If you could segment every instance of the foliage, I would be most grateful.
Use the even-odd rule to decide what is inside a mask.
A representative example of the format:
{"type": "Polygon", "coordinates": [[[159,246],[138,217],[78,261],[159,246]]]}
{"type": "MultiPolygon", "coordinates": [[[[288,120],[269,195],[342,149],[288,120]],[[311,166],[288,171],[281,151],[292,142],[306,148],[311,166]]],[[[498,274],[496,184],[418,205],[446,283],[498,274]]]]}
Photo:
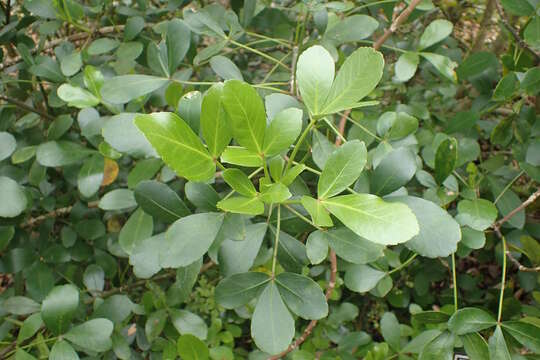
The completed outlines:
{"type": "Polygon", "coordinates": [[[0,357],[8,359],[294,359],[452,359],[455,354],[466,354],[472,359],[535,359],[540,357],[540,227],[536,201],[540,192],[540,122],[538,114],[540,21],[537,0],[437,1],[369,1],[347,2],[249,0],[224,2],[69,0],[12,0],[2,3],[0,143],[0,357]],[[480,28],[472,43],[459,36],[465,22],[499,17],[493,51],[481,51],[487,28],[480,28]]]}

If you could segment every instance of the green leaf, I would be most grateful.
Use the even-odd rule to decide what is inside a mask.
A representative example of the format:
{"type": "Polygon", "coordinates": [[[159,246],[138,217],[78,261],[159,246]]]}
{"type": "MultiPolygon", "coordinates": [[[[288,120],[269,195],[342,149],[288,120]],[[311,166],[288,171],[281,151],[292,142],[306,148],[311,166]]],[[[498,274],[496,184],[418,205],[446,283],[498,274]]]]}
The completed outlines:
{"type": "Polygon", "coordinates": [[[340,196],[323,201],[323,205],[345,225],[352,230],[358,235],[376,243],[387,245],[393,245],[407,241],[419,233],[419,225],[413,213],[406,205],[402,204],[385,202],[379,197],[369,194],[353,194],[340,196]]]}
{"type": "Polygon", "coordinates": [[[318,181],[318,197],[322,200],[339,194],[352,184],[360,175],[367,161],[367,151],[364,143],[357,140],[353,140],[346,143],[335,150],[327,161],[318,181]]]}
{"type": "MultiPolygon", "coordinates": [[[[19,344],[35,335],[40,328],[44,325],[41,317],[41,313],[34,313],[26,318],[20,328],[17,338],[17,343],[19,344]]],[[[5,307],[5,301],[4,304],[5,307]]]]}
{"type": "Polygon", "coordinates": [[[495,101],[504,101],[511,98],[519,86],[519,82],[515,73],[514,72],[510,72],[504,76],[498,83],[493,93],[492,99],[495,101]]]}
{"type": "Polygon", "coordinates": [[[458,214],[455,219],[462,225],[480,231],[484,231],[492,225],[496,219],[498,214],[497,209],[493,203],[484,199],[477,199],[473,200],[461,200],[458,204],[458,214]]]}
{"type": "Polygon", "coordinates": [[[384,339],[390,346],[392,348],[397,351],[401,348],[401,340],[400,342],[401,335],[400,326],[398,321],[394,313],[389,312],[385,312],[381,318],[380,322],[381,332],[384,339]]]}
{"type": "Polygon", "coordinates": [[[263,167],[263,161],[261,157],[258,153],[251,151],[242,147],[232,146],[227,146],[221,156],[221,161],[225,163],[242,166],[249,167],[263,167]]]}
{"type": "Polygon", "coordinates": [[[7,158],[12,155],[16,148],[16,141],[14,136],[7,132],[0,132],[0,161],[1,161],[7,158]]]}
{"type": "Polygon", "coordinates": [[[139,130],[133,121],[137,114],[131,113],[121,113],[121,114],[113,116],[107,120],[102,131],[105,141],[109,144],[116,150],[130,155],[136,157],[156,157],[157,154],[145,137],[139,130]]]}
{"type": "Polygon", "coordinates": [[[373,17],[365,15],[351,15],[340,21],[336,21],[334,25],[327,29],[322,38],[331,42],[336,46],[348,42],[355,42],[369,37],[378,28],[379,24],[373,17]]]}
{"type": "Polygon", "coordinates": [[[264,106],[262,100],[254,88],[250,85],[237,80],[228,80],[225,84],[223,91],[223,103],[230,119],[234,138],[240,145],[250,150],[259,154],[263,153],[263,144],[265,135],[266,121],[264,106]]]}
{"type": "Polygon", "coordinates": [[[359,236],[352,231],[345,227],[336,227],[323,233],[329,244],[339,257],[349,262],[356,264],[366,264],[374,261],[383,256],[384,246],[371,241],[369,241],[359,236]]]}
{"type": "Polygon", "coordinates": [[[500,325],[497,326],[493,334],[489,339],[488,346],[489,352],[489,356],[490,360],[511,360],[511,356],[509,351],[500,325]]]}
{"type": "Polygon", "coordinates": [[[420,354],[418,360],[452,360],[454,356],[453,347],[454,349],[454,337],[450,332],[445,331],[426,345],[420,354]]]}
{"type": "Polygon", "coordinates": [[[10,178],[4,176],[0,176],[0,197],[2,200],[0,203],[0,218],[9,218],[17,216],[25,210],[27,206],[27,198],[23,189],[18,183],[10,178]]]}
{"type": "Polygon", "coordinates": [[[420,323],[431,324],[445,323],[449,320],[450,316],[447,314],[440,311],[423,311],[413,314],[413,316],[414,320],[420,322],[420,323]]]}
{"type": "Polygon", "coordinates": [[[275,183],[267,186],[264,186],[260,194],[260,200],[264,202],[269,204],[274,203],[278,204],[283,202],[291,197],[292,195],[287,187],[281,183],[275,183]]]}
{"type": "Polygon", "coordinates": [[[139,208],[131,215],[120,231],[118,239],[120,246],[127,254],[131,254],[133,250],[138,244],[152,235],[153,229],[153,221],[152,217],[146,214],[143,210],[139,208]]]}
{"type": "Polygon", "coordinates": [[[245,273],[235,274],[220,281],[216,288],[215,293],[216,300],[219,304],[227,309],[234,309],[246,304],[259,295],[264,288],[264,285],[270,281],[270,277],[268,274],[259,272],[247,272],[245,273]]]}
{"type": "Polygon", "coordinates": [[[429,329],[431,330],[426,330],[416,336],[404,347],[403,346],[402,352],[405,353],[419,354],[426,345],[428,343],[441,334],[441,331],[436,329],[429,329]]]}
{"type": "Polygon", "coordinates": [[[123,210],[131,208],[137,205],[132,191],[127,189],[115,189],[105,194],[100,200],[98,206],[100,209],[108,211],[123,210]]]}
{"type": "Polygon", "coordinates": [[[148,214],[168,223],[172,223],[182,217],[190,214],[190,211],[185,204],[179,197],[178,194],[165,184],[157,181],[149,180],[147,181],[142,181],[135,187],[134,192],[135,199],[138,205],[148,214]]]}
{"type": "Polygon", "coordinates": [[[451,34],[453,29],[453,25],[450,21],[442,19],[438,19],[431,22],[426,28],[420,38],[419,43],[419,50],[425,49],[443,40],[451,34]]]}
{"type": "Polygon", "coordinates": [[[242,195],[249,197],[253,197],[257,196],[257,192],[252,182],[245,173],[238,169],[226,169],[223,173],[223,178],[228,185],[237,192],[242,195]]]}
{"type": "Polygon", "coordinates": [[[463,308],[454,313],[448,322],[448,327],[454,334],[459,335],[476,332],[482,330],[492,327],[496,325],[496,321],[490,314],[483,310],[476,308],[463,308]]]}
{"type": "Polygon", "coordinates": [[[90,264],[85,270],[83,274],[83,283],[88,290],[93,290],[102,291],[104,287],[104,270],[99,265],[95,264],[90,264]]]}
{"type": "Polygon", "coordinates": [[[96,106],[101,101],[91,93],[79,87],[76,87],[69,84],[63,84],[58,88],[57,93],[59,98],[66,102],[69,106],[73,106],[81,109],[96,106]]]}
{"type": "Polygon", "coordinates": [[[241,72],[235,64],[228,58],[224,56],[220,55],[216,55],[211,58],[209,63],[213,71],[224,80],[236,79],[237,80],[243,81],[244,79],[241,72]]]}
{"type": "Polygon", "coordinates": [[[377,132],[382,136],[386,136],[390,140],[395,140],[399,139],[404,138],[410,134],[414,133],[418,127],[418,120],[414,117],[404,112],[385,112],[379,119],[377,126],[377,132]]]}
{"type": "Polygon", "coordinates": [[[185,187],[185,191],[187,199],[194,205],[199,209],[205,211],[213,211],[217,210],[216,205],[220,198],[216,191],[209,185],[204,183],[188,182],[185,187]]]}
{"type": "Polygon", "coordinates": [[[108,102],[115,104],[123,104],[154,91],[162,87],[168,83],[169,79],[154,76],[144,75],[122,75],[106,80],[100,91],[102,98],[108,102]]]}
{"type": "Polygon", "coordinates": [[[96,154],[91,157],[85,161],[78,175],[77,183],[79,191],[84,197],[89,198],[97,193],[102,183],[104,175],[104,158],[100,154],[96,154]]]}
{"type": "MultiPolygon", "coordinates": [[[[17,149],[12,155],[11,160],[14,165],[23,163],[29,160],[36,155],[37,146],[27,146],[17,149]]],[[[4,144],[8,144],[5,141],[4,144]]],[[[0,140],[0,141],[4,141],[5,139],[4,140],[0,140]]]]}
{"type": "Polygon", "coordinates": [[[334,77],[335,69],[334,62],[329,52],[321,46],[315,45],[302,52],[298,59],[297,65],[296,76],[298,83],[298,87],[303,100],[310,112],[314,115],[320,114],[324,103],[330,91],[334,77]]]}
{"type": "Polygon", "coordinates": [[[188,216],[180,219],[173,223],[166,233],[167,249],[166,253],[161,254],[161,263],[162,267],[171,267],[176,268],[182,266],[186,266],[201,258],[208,250],[215,239],[222,225],[224,214],[214,213],[201,213],[188,216]]]}
{"type": "Polygon", "coordinates": [[[534,11],[534,7],[526,0],[500,0],[505,10],[509,11],[512,15],[523,16],[527,16],[531,15],[534,11]]]}
{"type": "Polygon", "coordinates": [[[374,89],[381,79],[384,65],[384,60],[381,53],[371,48],[365,47],[360,47],[351,54],[345,61],[341,67],[333,83],[320,114],[330,114],[353,107],[363,98],[369,94],[374,89]]]}
{"type": "Polygon", "coordinates": [[[87,49],[87,53],[90,55],[99,55],[104,54],[113,50],[117,47],[119,46],[119,42],[117,40],[106,38],[100,38],[95,40],[94,40],[87,49]]]}
{"type": "Polygon", "coordinates": [[[418,54],[413,52],[406,52],[400,56],[395,64],[395,75],[396,79],[400,82],[406,82],[412,78],[416,72],[418,67],[419,61],[420,60],[418,54]]]}
{"type": "Polygon", "coordinates": [[[192,181],[205,181],[213,177],[215,170],[215,165],[213,160],[199,138],[184,121],[174,113],[161,112],[148,115],[140,115],[135,118],[135,124],[143,133],[167,165],[173,169],[178,175],[186,178],[192,181]]]}
{"type": "Polygon", "coordinates": [[[262,150],[265,156],[273,156],[287,149],[292,145],[299,135],[302,129],[302,110],[295,108],[289,108],[277,113],[270,123],[266,131],[264,139],[263,150],[262,150]]]}
{"type": "Polygon", "coordinates": [[[223,84],[219,83],[212,86],[206,93],[203,98],[200,117],[201,133],[207,144],[210,154],[214,157],[219,157],[228,144],[229,144],[232,137],[232,130],[229,123],[228,117],[223,104],[223,84]]]}
{"type": "Polygon", "coordinates": [[[412,151],[405,147],[401,147],[392,151],[385,156],[372,173],[371,180],[371,191],[378,195],[385,195],[394,191],[407,184],[413,177],[417,169],[416,156],[412,151]]]}
{"type": "Polygon", "coordinates": [[[185,310],[181,310],[171,309],[171,320],[174,326],[178,332],[182,335],[189,334],[193,335],[202,340],[206,339],[208,330],[207,326],[203,319],[197,315],[189,311],[185,310]]]}
{"type": "Polygon", "coordinates": [[[167,50],[169,74],[173,74],[181,63],[188,51],[190,46],[191,32],[188,26],[182,20],[175,18],[168,22],[165,40],[167,50]]]}
{"type": "Polygon", "coordinates": [[[76,352],[73,348],[67,341],[63,340],[58,340],[53,346],[49,355],[49,360],[78,360],[79,358],[76,352]]]}
{"type": "Polygon", "coordinates": [[[68,141],[51,141],[40,144],[37,149],[36,158],[39,164],[46,167],[59,167],[76,164],[81,162],[91,154],[95,153],[94,151],[84,147],[80,144],[68,141]]]}
{"type": "Polygon", "coordinates": [[[540,326],[535,324],[521,321],[509,321],[502,323],[502,328],[519,342],[527,348],[535,353],[540,353],[540,326]]]}
{"type": "Polygon", "coordinates": [[[455,167],[457,160],[457,140],[454,138],[448,138],[441,142],[437,148],[435,155],[435,179],[439,184],[443,183],[446,178],[451,174],[455,167]]]}
{"type": "Polygon", "coordinates": [[[295,332],[294,320],[284,303],[279,292],[278,288],[274,282],[270,282],[266,287],[260,296],[253,314],[251,324],[251,334],[258,348],[270,354],[276,354],[286,349],[292,340],[295,332]]]}
{"type": "Polygon", "coordinates": [[[450,58],[436,53],[420,52],[419,54],[435,67],[436,70],[447,79],[455,83],[457,80],[456,72],[453,70],[457,67],[457,63],[453,62],[450,58]]]}
{"type": "Polygon", "coordinates": [[[482,336],[478,333],[470,333],[460,336],[462,342],[465,350],[470,359],[489,360],[489,354],[488,345],[482,336]]]}
{"type": "Polygon", "coordinates": [[[419,233],[405,244],[408,248],[425,257],[433,258],[442,257],[446,257],[457,251],[457,245],[461,238],[461,232],[459,224],[443,209],[430,201],[421,198],[409,196],[402,196],[398,197],[391,197],[387,201],[405,203],[413,212],[419,224],[419,233]]]}
{"type": "Polygon", "coordinates": [[[360,293],[364,293],[369,291],[377,286],[378,282],[386,276],[385,272],[377,270],[369,266],[365,265],[353,265],[348,268],[345,274],[344,281],[345,286],[352,291],[360,293]]]}
{"type": "Polygon", "coordinates": [[[9,297],[3,301],[2,305],[5,311],[12,314],[19,315],[26,315],[34,313],[40,311],[40,305],[32,299],[22,296],[13,296],[9,297]]]}
{"type": "Polygon", "coordinates": [[[264,203],[256,197],[250,198],[243,197],[241,196],[237,196],[222,200],[217,203],[218,208],[224,211],[235,213],[250,215],[258,215],[264,213],[264,203]]]}
{"type": "Polygon", "coordinates": [[[154,236],[145,238],[135,243],[129,255],[129,262],[133,267],[133,273],[139,278],[149,278],[161,270],[160,254],[167,251],[167,243],[165,240],[165,232],[154,236]]]}
{"type": "Polygon", "coordinates": [[[311,217],[314,224],[318,226],[325,227],[329,227],[333,226],[332,220],[328,212],[324,207],[321,201],[315,199],[308,196],[302,196],[301,199],[302,206],[307,210],[311,217]]]}
{"type": "Polygon", "coordinates": [[[267,226],[265,222],[253,224],[244,225],[244,219],[242,215],[231,215],[226,217],[222,230],[223,236],[227,238],[220,244],[218,256],[219,260],[220,270],[224,276],[228,276],[239,273],[243,273],[249,271],[253,265],[261,248],[261,246],[267,230],[267,226]],[[232,233],[226,226],[233,222],[232,219],[236,219],[236,221],[241,222],[240,226],[233,226],[236,233],[232,233]]]}
{"type": "Polygon", "coordinates": [[[540,48],[540,19],[537,15],[531,19],[531,20],[525,29],[523,34],[525,42],[532,48],[538,51],[540,48]]]}
{"type": "Polygon", "coordinates": [[[327,257],[328,253],[328,240],[324,232],[318,230],[311,233],[308,238],[306,242],[306,253],[312,265],[316,265],[322,262],[327,257]]]}
{"type": "MultiPolygon", "coordinates": [[[[540,90],[539,91],[540,79],[540,69],[537,67],[533,67],[526,72],[522,80],[521,84],[521,88],[524,89],[527,94],[534,96],[538,94],[540,90]]],[[[536,25],[539,26],[540,28],[540,25],[536,25]]]]}
{"type": "Polygon", "coordinates": [[[93,319],[72,328],[64,336],[65,338],[76,345],[92,351],[103,352],[111,348],[112,343],[110,338],[113,330],[113,324],[110,320],[104,319],[93,319]]]}
{"type": "MultiPolygon", "coordinates": [[[[302,242],[283,231],[280,231],[279,243],[277,255],[278,262],[286,271],[291,272],[302,273],[303,267],[309,264],[309,259],[307,258],[306,247],[302,242]]],[[[270,228],[273,238],[276,234],[276,229],[271,226],[270,228]]]]}
{"type": "Polygon", "coordinates": [[[168,314],[166,309],[160,309],[153,312],[147,317],[145,325],[145,334],[149,342],[153,342],[162,332],[167,322],[168,318],[168,314]]]}
{"type": "Polygon", "coordinates": [[[323,318],[328,315],[328,307],[325,296],[322,289],[315,281],[308,277],[298,274],[287,272],[279,274],[276,278],[276,283],[280,293],[288,308],[297,315],[305,319],[315,320],[323,318]]]}
{"type": "Polygon", "coordinates": [[[49,330],[51,330],[54,334],[59,335],[66,331],[69,327],[79,304],[79,291],[74,285],[61,285],[53,288],[42,302],[41,310],[41,314],[43,321],[49,330]]]}
{"type": "Polygon", "coordinates": [[[196,337],[190,334],[186,334],[179,337],[177,343],[177,348],[178,354],[182,359],[189,360],[205,360],[209,359],[209,352],[208,348],[205,343],[196,337]]]}

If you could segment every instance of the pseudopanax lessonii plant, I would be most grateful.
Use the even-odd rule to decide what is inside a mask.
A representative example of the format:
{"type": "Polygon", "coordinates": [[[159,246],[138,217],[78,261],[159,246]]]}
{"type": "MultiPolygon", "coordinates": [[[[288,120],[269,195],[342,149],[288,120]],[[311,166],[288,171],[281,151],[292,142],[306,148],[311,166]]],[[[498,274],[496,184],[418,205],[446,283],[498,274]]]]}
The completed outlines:
{"type": "Polygon", "coordinates": [[[537,199],[540,195],[539,21],[537,0],[429,1],[264,1],[86,1],[10,0],[1,4],[0,57],[2,61],[0,83],[0,359],[269,360],[287,359],[450,360],[463,356],[475,360],[534,360],[540,355],[540,231],[537,199]],[[480,22],[481,29],[468,26],[480,22]]]}
{"type": "MultiPolygon", "coordinates": [[[[361,102],[364,97],[373,91],[381,78],[384,65],[382,54],[370,48],[361,47],[348,56],[335,76],[335,66],[331,55],[321,46],[316,45],[305,50],[298,58],[296,75],[303,104],[288,95],[279,95],[282,101],[264,106],[262,99],[251,85],[236,79],[213,85],[202,97],[200,132],[207,146],[185,121],[175,113],[161,112],[135,116],[134,123],[168,166],[178,174],[210,192],[207,184],[220,176],[231,189],[225,197],[209,205],[213,211],[185,216],[174,222],[164,235],[148,239],[128,252],[136,271],[150,251],[155,259],[155,267],[145,275],[152,275],[161,268],[188,266],[207,254],[218,263],[222,251],[234,257],[234,263],[227,266],[216,290],[216,301],[227,309],[239,308],[251,302],[255,303],[251,324],[251,334],[257,346],[268,354],[277,354],[287,349],[296,333],[293,315],[310,320],[317,320],[328,316],[328,306],[322,288],[301,270],[309,263],[319,264],[327,258],[329,247],[341,258],[353,264],[345,277],[348,288],[360,292],[370,291],[386,276],[385,272],[366,265],[382,257],[385,246],[403,243],[420,254],[434,257],[451,255],[462,235],[458,223],[442,209],[421,198],[398,195],[383,199],[403,185],[403,179],[394,179],[395,164],[379,164],[372,177],[383,177],[372,193],[350,187],[363,175],[367,177],[368,153],[364,142],[357,140],[345,141],[343,145],[329,151],[324,159],[315,160],[321,171],[305,165],[311,154],[303,148],[305,139],[315,137],[320,123],[329,124],[327,117],[348,109],[376,105],[375,101],[361,102]],[[308,238],[306,245],[281,230],[281,222],[294,214],[316,229],[308,238]],[[249,271],[258,257],[263,239],[267,232],[272,239],[271,268],[266,271],[249,271]],[[299,188],[295,180],[304,172],[311,172],[317,184],[315,195],[307,188],[299,188]],[[421,232],[415,213],[428,213],[436,218],[437,224],[421,232]],[[431,231],[436,231],[441,247],[433,248],[431,231]]],[[[416,155],[406,147],[394,151],[400,161],[410,161],[413,165],[405,181],[414,175],[416,155]]],[[[387,123],[389,131],[402,124],[394,116],[387,123]]],[[[418,127],[414,118],[413,125],[398,137],[404,137],[418,127]]]]}

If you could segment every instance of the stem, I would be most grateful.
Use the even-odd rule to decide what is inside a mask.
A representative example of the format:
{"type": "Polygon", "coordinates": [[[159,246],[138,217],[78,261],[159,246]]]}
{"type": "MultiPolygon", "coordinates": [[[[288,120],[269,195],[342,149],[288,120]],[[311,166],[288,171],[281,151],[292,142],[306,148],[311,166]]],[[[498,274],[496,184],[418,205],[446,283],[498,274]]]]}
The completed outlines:
{"type": "Polygon", "coordinates": [[[35,113],[49,120],[54,120],[54,116],[36,109],[18,100],[14,99],[4,96],[0,96],[0,99],[17,106],[18,107],[24,110],[35,113]]]}
{"type": "Polygon", "coordinates": [[[334,124],[332,124],[325,116],[323,119],[325,122],[336,135],[337,137],[336,141],[339,140],[339,143],[343,142],[344,143],[348,141],[346,139],[339,130],[335,128],[334,124]]]}
{"type": "Polygon", "coordinates": [[[512,185],[512,184],[524,174],[524,170],[521,170],[516,177],[511,180],[507,185],[496,198],[494,201],[494,204],[496,204],[505,193],[512,185]]]}
{"type": "Polygon", "coordinates": [[[365,132],[379,141],[383,141],[383,139],[378,136],[364,126],[357,122],[345,113],[338,113],[341,115],[352,123],[360,128],[365,132]]]}
{"type": "Polygon", "coordinates": [[[377,40],[373,46],[374,50],[379,50],[384,43],[397,29],[402,23],[406,21],[415,8],[422,0],[412,0],[409,4],[406,9],[401,12],[393,21],[390,27],[386,29],[383,35],[377,40]]]}
{"type": "Polygon", "coordinates": [[[234,40],[230,39],[229,38],[229,42],[237,46],[254,53],[271,61],[278,64],[288,70],[290,70],[289,67],[279,60],[256,49],[252,48],[234,40]]]}
{"type": "Polygon", "coordinates": [[[388,275],[390,275],[401,270],[410,264],[418,255],[417,253],[414,253],[412,256],[403,263],[397,267],[388,272],[388,275]]]}
{"type": "Polygon", "coordinates": [[[279,204],[277,207],[277,221],[276,232],[274,250],[273,254],[272,267],[272,278],[276,277],[275,276],[275,272],[277,259],[277,254],[279,242],[280,231],[281,211],[281,207],[279,204]]]}
{"type": "Polygon", "coordinates": [[[454,305],[454,309],[456,313],[458,309],[458,290],[457,285],[456,266],[455,253],[452,253],[452,265],[453,285],[454,305]]]}
{"type": "Polygon", "coordinates": [[[359,6],[351,10],[346,14],[349,15],[363,9],[368,7],[375,6],[383,4],[396,2],[399,0],[381,0],[383,1],[379,1],[373,2],[359,6]]]}
{"type": "Polygon", "coordinates": [[[292,46],[290,45],[291,41],[286,39],[281,39],[269,37],[258,33],[246,31],[245,33],[250,36],[255,37],[266,40],[270,41],[286,46],[290,48],[292,46]]]}
{"type": "Polygon", "coordinates": [[[285,170],[285,172],[289,169],[293,162],[296,156],[301,144],[302,144],[309,132],[313,127],[317,121],[310,117],[310,122],[306,127],[300,136],[294,147],[293,151],[291,154],[291,156],[288,161],[285,170]]]}
{"type": "Polygon", "coordinates": [[[304,216],[292,207],[290,205],[284,204],[282,205],[286,207],[286,208],[298,217],[305,222],[309,224],[315,228],[321,231],[324,231],[324,229],[320,227],[315,224],[310,220],[306,217],[304,216]]]}
{"type": "Polygon", "coordinates": [[[507,265],[506,256],[506,240],[504,236],[501,237],[502,241],[503,263],[502,268],[502,272],[501,287],[499,300],[498,313],[497,322],[499,323],[501,322],[504,294],[506,275],[506,269],[507,265]]]}

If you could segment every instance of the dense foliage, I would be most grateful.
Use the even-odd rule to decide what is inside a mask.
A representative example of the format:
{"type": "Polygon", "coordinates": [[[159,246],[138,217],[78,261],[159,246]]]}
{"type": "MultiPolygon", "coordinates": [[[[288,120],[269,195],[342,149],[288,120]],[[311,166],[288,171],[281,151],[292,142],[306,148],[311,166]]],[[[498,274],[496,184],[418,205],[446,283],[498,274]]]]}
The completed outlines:
{"type": "Polygon", "coordinates": [[[217,2],[169,0],[4,0],[1,7],[0,154],[0,359],[295,359],[392,359],[451,360],[458,353],[475,360],[540,359],[540,226],[538,208],[540,173],[540,67],[540,2],[536,0],[384,0],[343,2],[239,0],[217,2]]]}

